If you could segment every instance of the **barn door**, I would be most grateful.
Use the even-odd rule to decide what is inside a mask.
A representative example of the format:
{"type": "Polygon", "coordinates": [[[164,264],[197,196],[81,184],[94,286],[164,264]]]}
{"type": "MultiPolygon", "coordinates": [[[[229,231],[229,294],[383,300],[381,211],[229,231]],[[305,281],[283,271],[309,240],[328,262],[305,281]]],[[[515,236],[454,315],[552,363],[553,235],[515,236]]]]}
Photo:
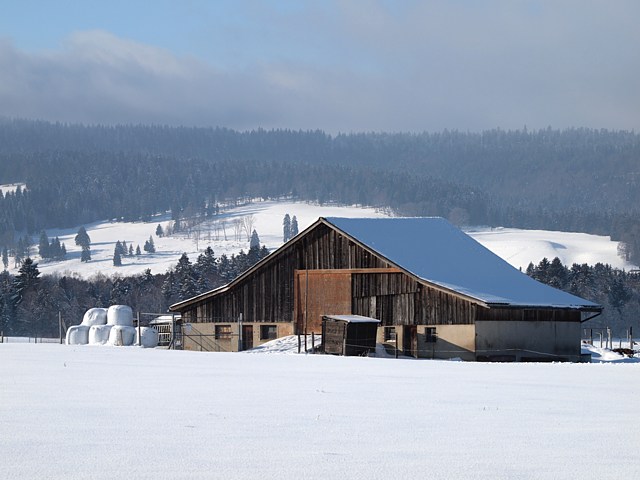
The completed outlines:
{"type": "Polygon", "coordinates": [[[242,325],[242,351],[247,350],[253,348],[253,325],[242,325]]]}
{"type": "Polygon", "coordinates": [[[404,326],[403,333],[403,351],[405,355],[409,355],[418,358],[417,326],[413,325],[404,326]]]}

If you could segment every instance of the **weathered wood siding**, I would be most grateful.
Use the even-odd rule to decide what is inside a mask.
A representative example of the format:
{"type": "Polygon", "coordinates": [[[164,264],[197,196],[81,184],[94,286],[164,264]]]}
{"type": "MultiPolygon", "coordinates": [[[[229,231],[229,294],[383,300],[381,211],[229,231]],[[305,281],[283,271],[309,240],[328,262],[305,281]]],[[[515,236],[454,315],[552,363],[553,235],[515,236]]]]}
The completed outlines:
{"type": "Polygon", "coordinates": [[[383,326],[400,325],[439,325],[470,324],[474,323],[478,306],[469,301],[452,294],[425,285],[403,273],[384,274],[378,273],[373,274],[360,273],[352,275],[353,306],[353,314],[372,317],[381,320],[383,326]]]}
{"type": "Polygon", "coordinates": [[[224,322],[237,321],[239,314],[243,313],[243,322],[294,322],[294,270],[384,268],[390,267],[389,263],[372,254],[336,231],[321,223],[318,226],[280,251],[274,254],[251,274],[226,291],[201,300],[181,310],[184,320],[190,322],[224,322]]]}

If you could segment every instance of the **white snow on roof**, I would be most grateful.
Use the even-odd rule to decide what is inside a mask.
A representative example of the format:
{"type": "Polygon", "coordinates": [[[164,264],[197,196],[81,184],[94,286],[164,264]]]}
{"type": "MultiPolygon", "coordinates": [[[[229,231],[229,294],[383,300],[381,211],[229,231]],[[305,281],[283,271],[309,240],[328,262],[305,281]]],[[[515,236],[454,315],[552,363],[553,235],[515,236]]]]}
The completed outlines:
{"type": "Polygon", "coordinates": [[[380,320],[369,317],[362,316],[358,315],[326,315],[326,317],[332,319],[342,321],[349,323],[380,323],[380,320]]]}
{"type": "Polygon", "coordinates": [[[595,308],[596,304],[538,282],[516,269],[444,219],[436,217],[424,218],[359,218],[355,219],[330,217],[325,220],[402,268],[422,279],[490,304],[503,304],[507,306],[519,306],[569,308],[595,308]]]}

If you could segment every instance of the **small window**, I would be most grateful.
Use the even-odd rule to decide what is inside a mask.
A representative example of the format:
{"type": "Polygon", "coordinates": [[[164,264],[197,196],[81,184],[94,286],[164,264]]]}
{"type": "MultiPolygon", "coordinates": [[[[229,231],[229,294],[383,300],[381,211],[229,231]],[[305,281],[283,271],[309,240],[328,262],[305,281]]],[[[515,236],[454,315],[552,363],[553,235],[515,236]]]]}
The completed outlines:
{"type": "Polygon", "coordinates": [[[436,343],[437,339],[437,336],[436,327],[427,327],[425,330],[425,339],[426,343],[436,343]]]}
{"type": "Polygon", "coordinates": [[[395,342],[396,340],[396,334],[395,327],[388,327],[384,328],[384,341],[387,342],[395,342]]]}
{"type": "Polygon", "coordinates": [[[216,325],[215,328],[215,339],[227,339],[231,337],[231,325],[216,325]]]}
{"type": "Polygon", "coordinates": [[[263,340],[269,340],[276,339],[277,337],[277,326],[275,325],[261,325],[260,328],[260,339],[263,340]]]}

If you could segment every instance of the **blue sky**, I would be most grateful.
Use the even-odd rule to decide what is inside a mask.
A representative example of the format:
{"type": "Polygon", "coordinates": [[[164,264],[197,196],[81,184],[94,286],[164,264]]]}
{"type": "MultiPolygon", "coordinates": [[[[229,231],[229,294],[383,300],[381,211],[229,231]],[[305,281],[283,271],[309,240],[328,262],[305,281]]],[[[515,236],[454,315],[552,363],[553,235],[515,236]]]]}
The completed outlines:
{"type": "Polygon", "coordinates": [[[322,129],[332,133],[354,131],[437,131],[445,128],[476,131],[496,127],[508,129],[583,126],[597,128],[640,129],[640,100],[636,85],[640,67],[639,1],[586,2],[582,0],[534,1],[492,0],[404,1],[360,0],[311,2],[297,1],[19,1],[0,1],[0,116],[88,123],[150,123],[219,126],[241,129],[262,128],[322,129]]]}

